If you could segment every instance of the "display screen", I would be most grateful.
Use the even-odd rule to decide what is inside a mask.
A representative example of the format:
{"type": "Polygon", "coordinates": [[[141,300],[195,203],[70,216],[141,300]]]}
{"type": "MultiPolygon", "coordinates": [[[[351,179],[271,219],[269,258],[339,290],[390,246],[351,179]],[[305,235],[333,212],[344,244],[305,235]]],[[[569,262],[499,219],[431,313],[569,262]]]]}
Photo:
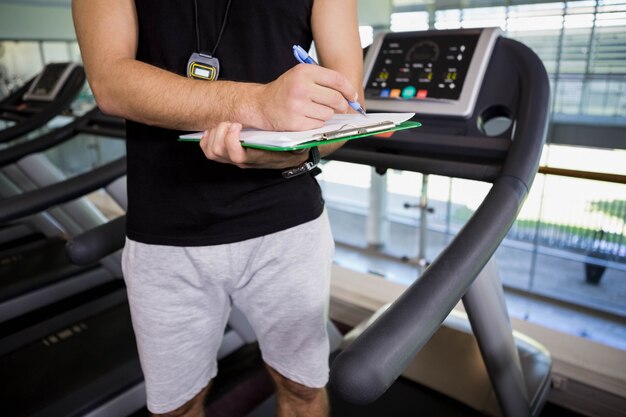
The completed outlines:
{"type": "Polygon", "coordinates": [[[68,64],[48,64],[44,69],[42,74],[39,78],[36,84],[32,90],[32,93],[39,95],[46,95],[50,94],[54,91],[58,84],[62,79],[68,67],[68,64]]]}
{"type": "Polygon", "coordinates": [[[365,87],[365,96],[369,99],[419,100],[428,98],[458,100],[460,96],[470,63],[481,32],[454,34],[444,33],[440,35],[429,32],[427,36],[414,33],[408,34],[391,34],[385,37],[365,87]]]}
{"type": "Polygon", "coordinates": [[[23,95],[23,100],[32,100],[51,101],[55,100],[59,92],[60,92],[76,66],[74,63],[55,63],[53,64],[47,64],[40,74],[35,79],[31,84],[29,88],[23,95]]]}

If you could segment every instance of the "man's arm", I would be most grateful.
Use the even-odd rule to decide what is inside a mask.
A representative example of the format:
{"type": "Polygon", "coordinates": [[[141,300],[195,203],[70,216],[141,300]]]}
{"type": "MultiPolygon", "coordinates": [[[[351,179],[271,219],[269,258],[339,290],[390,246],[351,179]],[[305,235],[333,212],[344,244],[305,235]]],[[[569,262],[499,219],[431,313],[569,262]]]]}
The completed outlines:
{"type": "Polygon", "coordinates": [[[213,81],[209,82],[193,80],[136,60],[138,32],[137,16],[133,0],[73,0],[72,7],[74,22],[87,76],[99,107],[106,113],[162,127],[185,130],[203,130],[216,125],[221,121],[227,120],[258,128],[272,130],[300,130],[320,127],[336,112],[348,112],[345,98],[354,99],[357,93],[347,77],[335,71],[313,65],[298,65],[285,73],[275,81],[266,85],[223,81],[213,81]]]}
{"type": "Polygon", "coordinates": [[[206,111],[208,95],[212,95],[213,99],[225,104],[219,97],[225,94],[226,85],[221,85],[208,92],[198,83],[136,60],[138,22],[133,0],[73,0],[72,7],[74,23],[88,80],[97,102],[102,111],[109,114],[142,122],[147,124],[180,129],[199,130],[211,125],[221,116],[218,112],[230,113],[236,111],[221,105],[210,114],[206,111]]]}
{"type": "MultiPolygon", "coordinates": [[[[334,100],[339,99],[345,106],[346,98],[353,100],[358,99],[364,105],[362,81],[363,62],[358,29],[357,0],[315,0],[312,13],[312,27],[316,48],[321,65],[337,74],[341,74],[353,87],[353,95],[334,96],[334,100]]],[[[281,168],[295,166],[305,161],[309,153],[269,152],[242,148],[238,142],[240,126],[222,124],[217,128],[206,132],[200,144],[207,158],[223,162],[228,162],[244,168],[259,166],[274,168],[281,168]],[[283,155],[283,159],[277,159],[275,154],[283,155]]],[[[319,147],[321,156],[326,156],[340,147],[344,143],[338,142],[319,147]]],[[[309,68],[323,68],[315,65],[298,65],[293,70],[303,70],[309,68]]],[[[325,88],[327,94],[331,93],[325,88]]],[[[328,114],[329,119],[333,114],[328,114]]]]}
{"type": "MultiPolygon", "coordinates": [[[[315,0],[312,13],[312,26],[315,45],[320,64],[326,68],[334,70],[344,75],[355,88],[358,94],[359,102],[364,106],[364,94],[362,85],[363,73],[363,54],[360,41],[358,26],[357,0],[315,0]]],[[[319,147],[322,156],[327,155],[342,146],[344,142],[340,142],[319,147]]]]}

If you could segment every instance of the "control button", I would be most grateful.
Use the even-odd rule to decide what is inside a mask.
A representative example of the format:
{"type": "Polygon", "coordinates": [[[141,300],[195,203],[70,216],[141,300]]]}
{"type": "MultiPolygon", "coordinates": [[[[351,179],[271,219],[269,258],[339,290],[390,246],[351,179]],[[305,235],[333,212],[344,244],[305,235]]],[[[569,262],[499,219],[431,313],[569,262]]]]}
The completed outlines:
{"type": "Polygon", "coordinates": [[[390,93],[390,97],[396,98],[400,97],[401,91],[400,89],[392,89],[390,93]]]}
{"type": "Polygon", "coordinates": [[[415,96],[419,99],[424,99],[426,98],[428,94],[428,90],[422,89],[421,89],[417,91],[417,96],[415,96]]]}
{"type": "Polygon", "coordinates": [[[406,99],[409,99],[415,96],[416,92],[416,88],[413,86],[408,86],[404,88],[402,92],[402,97],[406,99]]]}
{"type": "Polygon", "coordinates": [[[386,88],[387,89],[382,89],[380,93],[380,97],[385,97],[383,98],[389,97],[390,93],[390,89],[386,88]]]}

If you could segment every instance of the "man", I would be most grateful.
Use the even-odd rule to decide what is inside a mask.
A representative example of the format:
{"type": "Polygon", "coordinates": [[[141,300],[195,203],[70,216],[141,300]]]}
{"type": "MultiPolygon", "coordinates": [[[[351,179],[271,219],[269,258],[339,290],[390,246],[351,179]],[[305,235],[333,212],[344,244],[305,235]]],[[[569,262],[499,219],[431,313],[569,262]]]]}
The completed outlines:
{"type": "MultiPolygon", "coordinates": [[[[72,7],[75,26],[87,75],[98,105],[104,112],[127,119],[128,196],[127,238],[123,264],[134,326],[147,388],[149,410],[157,415],[202,416],[202,402],[217,369],[215,358],[232,302],[240,307],[254,327],[264,359],[277,388],[278,416],[327,416],[326,394],[328,342],[325,328],[333,243],[319,187],[310,172],[286,180],[280,173],[306,162],[309,153],[269,152],[241,148],[238,138],[242,126],[270,130],[302,130],[320,127],[334,114],[350,112],[347,101],[361,98],[362,61],[355,0],[178,0],[74,0],[72,7]],[[190,61],[201,52],[210,59],[199,63],[220,72],[217,80],[194,80],[186,76],[190,61]],[[291,47],[297,43],[307,49],[313,39],[321,66],[296,64],[291,47]],[[199,147],[175,141],[181,131],[206,130],[199,147]]],[[[336,149],[338,143],[320,147],[322,157],[336,149]]]]}

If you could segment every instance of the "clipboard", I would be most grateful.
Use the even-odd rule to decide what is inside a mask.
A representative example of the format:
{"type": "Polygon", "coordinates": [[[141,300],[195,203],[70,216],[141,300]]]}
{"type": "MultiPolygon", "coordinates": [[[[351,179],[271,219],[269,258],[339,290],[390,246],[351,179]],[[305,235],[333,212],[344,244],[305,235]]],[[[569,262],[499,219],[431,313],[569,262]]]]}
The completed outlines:
{"type": "MultiPolygon", "coordinates": [[[[253,129],[244,129],[241,133],[241,143],[243,147],[271,151],[293,151],[336,142],[351,140],[390,132],[420,127],[421,123],[408,120],[415,114],[411,113],[386,113],[382,114],[372,114],[365,118],[359,115],[336,115],[321,128],[308,131],[288,132],[272,132],[253,129]]],[[[199,141],[203,133],[197,133],[179,136],[179,141],[199,141]]]]}
{"type": "Polygon", "coordinates": [[[300,150],[316,146],[328,144],[336,142],[351,140],[395,131],[420,127],[422,123],[411,121],[406,121],[397,125],[392,122],[383,122],[360,127],[353,127],[325,132],[317,135],[309,141],[292,146],[276,146],[242,142],[243,147],[272,151],[289,151],[300,150]]]}

